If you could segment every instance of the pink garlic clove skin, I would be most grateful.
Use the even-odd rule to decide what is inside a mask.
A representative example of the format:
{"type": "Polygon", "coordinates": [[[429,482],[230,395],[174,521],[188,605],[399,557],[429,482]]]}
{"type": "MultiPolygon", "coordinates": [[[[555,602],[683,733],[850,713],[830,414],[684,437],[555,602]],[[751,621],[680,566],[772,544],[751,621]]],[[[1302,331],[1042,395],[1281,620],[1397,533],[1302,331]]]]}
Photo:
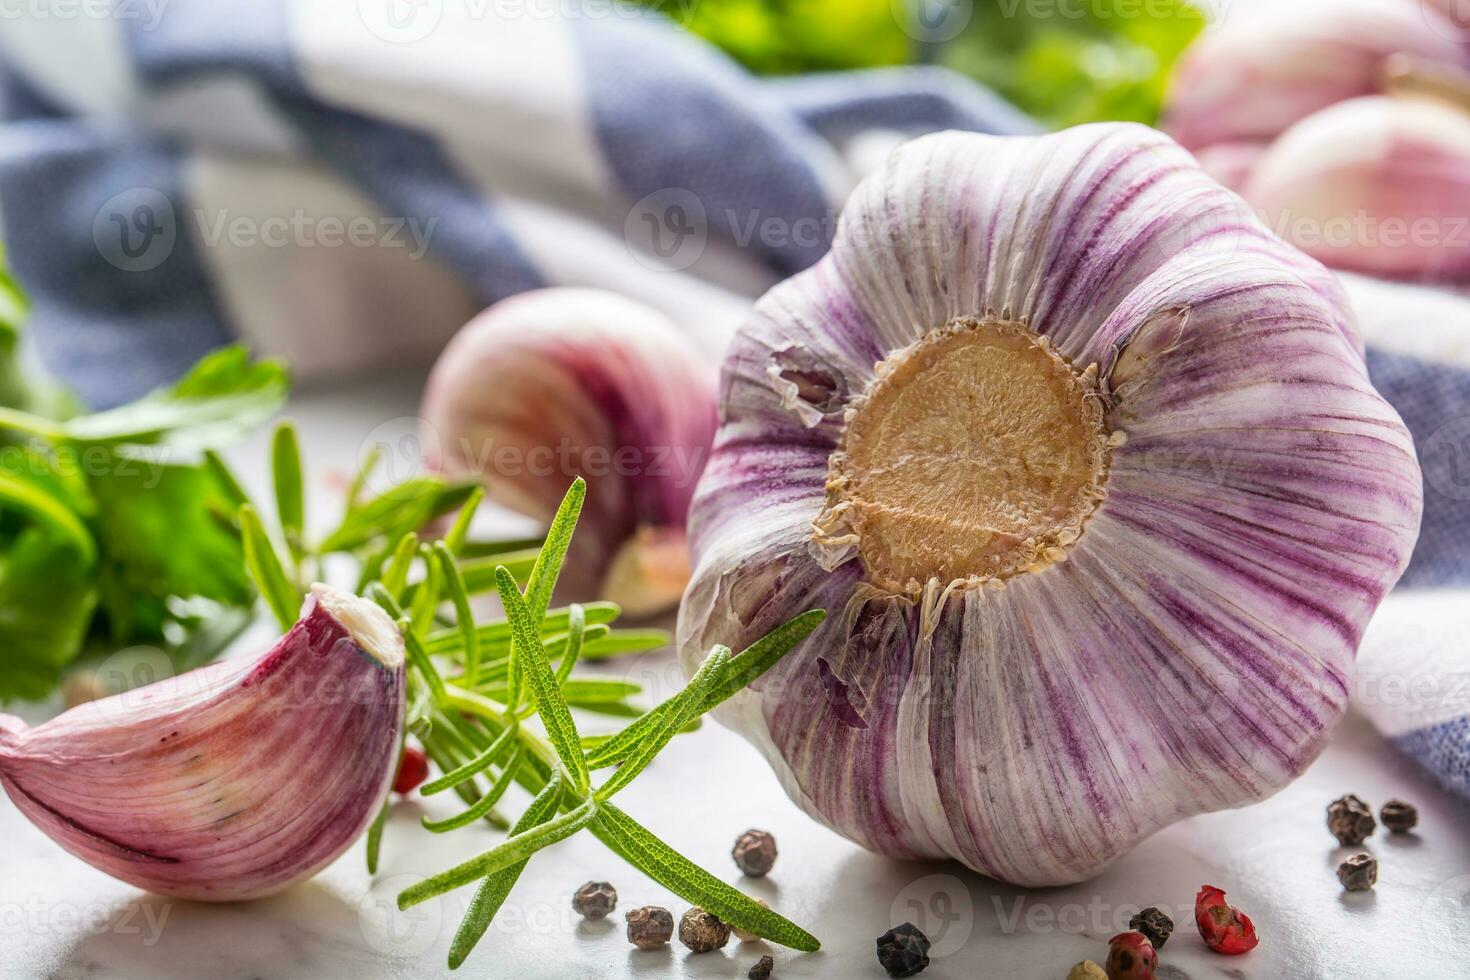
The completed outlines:
{"type": "Polygon", "coordinates": [[[629,616],[653,615],[676,606],[688,576],[688,550],[683,531],[690,502],[716,430],[715,364],[702,358],[674,324],[654,309],[615,294],[593,289],[554,288],[523,293],[498,303],[465,326],[446,348],[431,374],[421,412],[430,466],[456,478],[483,477],[489,499],[536,520],[549,521],[572,479],[580,475],[588,479],[588,496],[562,579],[570,598],[603,597],[619,603],[629,616]]]}
{"type": "Polygon", "coordinates": [[[1188,149],[1199,151],[1214,144],[1267,143],[1293,124],[1334,103],[1381,92],[1385,62],[1395,54],[1412,56],[1433,63],[1465,65],[1468,57],[1452,25],[1433,9],[1412,0],[1289,0],[1233,11],[1199,38],[1182,60],[1171,83],[1162,128],[1188,149]]]}
{"type": "Polygon", "coordinates": [[[1470,281],[1470,249],[1463,218],[1470,214],[1470,115],[1461,108],[1427,98],[1379,97],[1350,100],[1322,111],[1294,126],[1259,160],[1243,192],[1271,229],[1304,251],[1331,267],[1389,278],[1458,282],[1470,281]]]}
{"type": "Polygon", "coordinates": [[[229,660],[125,693],[82,705],[32,729],[11,716],[0,716],[0,784],[23,814],[66,850],[107,874],[162,896],[207,901],[247,900],[274,894],[312,876],[344,852],[361,835],[383,804],[394,774],[405,707],[405,671],[401,636],[382,610],[358,597],[317,585],[296,625],[259,659],[229,660]]]}

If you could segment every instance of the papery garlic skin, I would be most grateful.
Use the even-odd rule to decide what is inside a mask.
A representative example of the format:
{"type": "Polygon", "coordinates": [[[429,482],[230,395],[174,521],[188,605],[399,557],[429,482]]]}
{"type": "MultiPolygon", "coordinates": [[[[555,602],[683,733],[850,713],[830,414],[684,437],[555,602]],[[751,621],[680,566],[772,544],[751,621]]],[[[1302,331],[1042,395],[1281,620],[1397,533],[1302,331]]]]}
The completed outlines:
{"type": "Polygon", "coordinates": [[[853,193],[827,258],[766,294],[734,341],[722,375],[721,428],[690,516],[696,567],[678,619],[681,660],[690,671],[713,642],[737,649],[804,609],[830,611],[817,633],[717,714],[765,752],[789,793],[810,815],[869,849],[902,858],[952,857],[985,874],[1024,886],[1084,881],[1158,829],[1190,814],[1251,803],[1282,787],[1316,757],[1345,708],[1354,653],[1368,618],[1406,565],[1418,529],[1422,481],[1410,438],[1396,414],[1370,387],[1352,318],[1333,276],[1276,238],[1169,138],[1138,125],[1095,125],[1032,139],[944,133],[909,142],[853,193]],[[1032,340],[996,355],[940,350],[923,372],[901,377],[899,369],[942,332],[971,330],[978,345],[1007,334],[1032,340]],[[1027,425],[1075,425],[1074,463],[1028,453],[1027,425]],[[921,580],[910,572],[957,559],[973,562],[972,575],[921,580]],[[1060,370],[1070,371],[1077,389],[1035,387],[1060,370]],[[898,528],[866,539],[865,511],[898,528]],[[1097,469],[1084,447],[1100,436],[1107,444],[1097,469]],[[872,478],[858,486],[846,477],[853,459],[872,478]],[[903,573],[874,576],[869,556],[903,573]],[[1013,476],[1026,482],[1023,498],[1007,499],[1013,476]],[[1014,387],[1035,392],[1035,414],[1014,387]],[[869,415],[875,403],[903,424],[869,415]]]}
{"type": "Polygon", "coordinates": [[[382,806],[394,776],[404,713],[405,676],[402,637],[383,611],[361,598],[319,586],[307,600],[300,621],[264,656],[220,662],[155,684],[79,706],[33,729],[0,714],[0,783],[15,804],[34,824],[73,855],[114,877],[166,897],[216,901],[245,900],[274,894],[312,876],[345,851],[361,834],[382,806]]]}
{"type": "Polygon", "coordinates": [[[422,410],[431,466],[457,477],[482,476],[489,498],[522,514],[549,522],[573,477],[586,476],[590,490],[563,580],[575,598],[603,597],[619,603],[627,615],[650,615],[676,605],[688,576],[688,552],[684,529],[689,505],[715,429],[715,370],[659,311],[612,293],[590,289],[556,288],[518,294],[495,305],[464,327],[442,354],[429,380],[422,410]]]}
{"type": "Polygon", "coordinates": [[[1464,281],[1470,278],[1470,128],[1470,112],[1437,99],[1379,96],[1346,101],[1313,115],[1291,128],[1257,161],[1243,191],[1270,227],[1316,258],[1336,268],[1385,277],[1464,281]]]}
{"type": "Polygon", "coordinates": [[[1291,0],[1233,10],[1191,45],[1174,72],[1164,113],[1163,128],[1184,146],[1197,152],[1211,146],[1265,144],[1302,118],[1337,102],[1381,92],[1386,62],[1395,55],[1464,66],[1470,63],[1452,25],[1437,11],[1416,0],[1291,0]]]}

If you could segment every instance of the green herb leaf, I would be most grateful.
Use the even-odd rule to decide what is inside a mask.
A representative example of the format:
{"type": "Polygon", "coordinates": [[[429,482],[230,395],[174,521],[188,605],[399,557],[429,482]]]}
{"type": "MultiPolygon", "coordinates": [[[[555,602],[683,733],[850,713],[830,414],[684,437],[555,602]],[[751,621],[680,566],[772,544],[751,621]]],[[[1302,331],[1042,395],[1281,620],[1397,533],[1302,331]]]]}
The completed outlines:
{"type": "Polygon", "coordinates": [[[250,502],[248,495],[229,466],[218,452],[212,449],[206,449],[203,454],[205,468],[213,475],[229,507],[230,516],[236,515],[240,506],[250,502]]]}
{"type": "Polygon", "coordinates": [[[214,446],[235,440],[274,414],[284,402],[289,384],[288,372],[282,361],[266,360],[252,362],[245,348],[233,345],[206,356],[181,380],[130,404],[99,413],[79,417],[64,424],[64,436],[71,441],[90,444],[149,444],[166,442],[171,445],[192,448],[214,446]]]}
{"type": "Polygon", "coordinates": [[[395,622],[404,639],[406,652],[410,662],[423,677],[430,690],[432,699],[436,705],[443,705],[447,703],[446,689],[442,679],[431,659],[423,649],[412,627],[411,621],[406,617],[401,617],[395,622]]]}
{"type": "Polygon", "coordinates": [[[278,519],[293,563],[299,564],[304,555],[305,497],[303,470],[297,430],[292,423],[286,421],[279,424],[273,433],[271,454],[273,483],[275,492],[278,519]]]}
{"type": "Polygon", "coordinates": [[[427,783],[420,789],[423,796],[433,795],[457,785],[485,770],[497,761],[516,736],[518,729],[514,723],[504,729],[487,748],[474,757],[471,761],[443,774],[440,778],[427,783]]]}
{"type": "Polygon", "coordinates": [[[502,568],[499,577],[500,596],[515,633],[516,650],[523,658],[525,675],[536,697],[536,706],[551,741],[577,790],[585,792],[588,786],[588,773],[580,747],[580,740],[569,709],[552,672],[545,649],[526,604],[509,572],[502,568]]]}
{"type": "Polygon", "coordinates": [[[59,478],[55,476],[47,459],[36,453],[22,451],[14,461],[8,454],[0,463],[0,511],[18,511],[47,528],[53,539],[72,550],[83,566],[90,568],[97,557],[96,545],[92,536],[73,506],[68,506],[59,478]],[[21,465],[21,459],[32,461],[32,466],[21,465]]]}
{"type": "Polygon", "coordinates": [[[404,910],[460,887],[480,878],[505,869],[528,859],[538,851],[566,839],[591,823],[598,811],[598,804],[589,798],[574,809],[524,832],[513,835],[500,845],[470,860],[426,879],[408,888],[398,896],[398,907],[404,910]]]}
{"type": "Polygon", "coordinates": [[[545,614],[574,532],[586,494],[586,482],[578,476],[572,483],[559,506],[546,535],[545,542],[531,570],[525,593],[526,605],[532,623],[538,623],[545,614]]]}
{"type": "Polygon", "coordinates": [[[395,547],[391,559],[382,575],[382,585],[395,597],[403,596],[406,588],[407,579],[413,560],[418,553],[419,539],[416,532],[410,531],[402,536],[395,547]]]}
{"type": "Polygon", "coordinates": [[[111,632],[115,641],[159,637],[169,617],[167,605],[170,596],[206,598],[229,606],[247,608],[254,600],[239,532],[218,516],[232,512],[229,491],[208,466],[173,465],[117,454],[98,446],[85,451],[107,454],[108,462],[88,476],[88,487],[96,503],[96,529],[101,557],[99,572],[111,632]]]}
{"type": "Polygon", "coordinates": [[[439,821],[434,821],[424,816],[421,822],[425,830],[437,833],[447,832],[473,823],[484,817],[502,797],[516,777],[524,757],[524,748],[518,745],[515,751],[487,793],[477,802],[461,813],[439,821]]]}
{"type": "Polygon", "coordinates": [[[728,924],[755,933],[768,940],[805,952],[816,952],[821,946],[815,937],[779,914],[763,907],[679,854],[610,802],[601,802],[591,823],[592,832],[618,855],[682,898],[712,913],[728,924]]]}
{"type": "Polygon", "coordinates": [[[528,579],[541,552],[541,547],[519,551],[508,552],[483,559],[461,559],[460,568],[467,590],[473,595],[492,591],[496,588],[495,569],[503,565],[509,569],[519,583],[528,579]]]}
{"type": "Polygon", "coordinates": [[[364,456],[354,477],[345,498],[345,512],[350,512],[359,506],[361,497],[367,481],[378,466],[383,452],[383,443],[375,442],[364,456]]]}
{"type": "Polygon", "coordinates": [[[379,863],[383,831],[389,814],[390,800],[385,800],[368,829],[366,840],[366,862],[369,875],[376,874],[379,863]]]}
{"type": "MultiPolygon", "coordinates": [[[[426,753],[437,768],[442,772],[452,771],[462,764],[462,760],[457,752],[451,747],[449,733],[452,729],[452,725],[435,723],[432,727],[427,737],[420,738],[426,753]]],[[[472,805],[482,796],[472,777],[452,787],[457,796],[468,805],[472,805]]]]}
{"type": "MultiPolygon", "coordinates": [[[[523,860],[485,878],[471,903],[453,940],[447,963],[451,969],[457,969],[477,944],[527,865],[527,861],[523,860]]],[[[560,771],[554,771],[549,781],[512,828],[512,836],[526,833],[549,819],[558,809],[563,785],[560,771]]]]}
{"type": "Polygon", "coordinates": [[[444,574],[439,564],[434,558],[431,548],[421,546],[420,553],[425,565],[425,577],[413,591],[410,597],[410,618],[414,635],[420,638],[424,636],[433,624],[442,593],[444,574]]]}
{"type": "Polygon", "coordinates": [[[395,543],[406,531],[417,531],[434,519],[460,506],[479,485],[469,482],[448,484],[436,477],[417,477],[398,485],[347,513],[341,524],[320,543],[319,548],[323,552],[350,551],[384,536],[395,543]]]}
{"type": "Polygon", "coordinates": [[[89,571],[68,540],[58,540],[48,529],[39,525],[24,528],[0,555],[0,702],[16,698],[37,699],[44,697],[56,686],[63,669],[76,658],[99,598],[89,571]]]}
{"type": "Polygon", "coordinates": [[[555,681],[565,694],[571,672],[580,658],[584,639],[586,635],[586,616],[583,607],[578,604],[572,604],[569,608],[568,636],[565,650],[558,665],[555,681]]]}
{"type": "Polygon", "coordinates": [[[465,683],[472,688],[476,684],[480,661],[480,650],[475,621],[463,580],[458,570],[453,552],[445,541],[435,542],[434,551],[441,565],[443,578],[456,613],[456,623],[462,633],[465,662],[465,683]]]}
{"type": "Polygon", "coordinates": [[[456,549],[456,555],[462,559],[474,559],[499,556],[514,552],[522,552],[534,555],[544,543],[544,539],[539,537],[526,538],[487,540],[466,540],[461,548],[456,549]]]}
{"type": "MultiPolygon", "coordinates": [[[[705,713],[732,696],[766,671],[809,636],[826,618],[823,610],[809,610],[771,631],[731,659],[717,682],[705,695],[699,714],[705,713]]],[[[596,769],[615,764],[625,758],[660,725],[669,712],[675,710],[679,695],[674,695],[604,742],[587,755],[588,767],[596,769]]]]}
{"type": "Polygon", "coordinates": [[[974,77],[1016,105],[1058,129],[1101,120],[1128,120],[1156,124],[1174,61],[1205,27],[1204,13],[1188,0],[1153,0],[1149,14],[1140,15],[1133,0],[1094,0],[1069,13],[1056,4],[1006,9],[1007,4],[974,4],[973,16],[963,32],[940,51],[940,63],[974,77]]]}
{"type": "Polygon", "coordinates": [[[657,629],[619,629],[595,641],[589,641],[582,652],[583,660],[599,660],[622,656],[628,654],[660,649],[668,645],[670,637],[666,631],[657,629]]]}
{"type": "MultiPolygon", "coordinates": [[[[424,638],[425,649],[436,655],[447,656],[463,655],[464,639],[460,630],[456,628],[437,631],[424,638]]],[[[502,619],[478,625],[476,631],[482,650],[508,645],[512,638],[512,629],[509,620],[502,619]]],[[[620,613],[619,606],[610,602],[591,602],[582,605],[587,625],[608,623],[614,621],[620,613]]],[[[566,630],[570,621],[570,607],[548,611],[540,623],[540,631],[543,635],[566,630]]]]}
{"type": "MultiPolygon", "coordinates": [[[[503,685],[508,673],[509,656],[494,656],[482,661],[479,680],[479,684],[482,688],[487,685],[503,685]]],[[[548,659],[554,662],[563,661],[569,644],[569,635],[565,633],[556,633],[548,635],[543,634],[543,642],[547,651],[548,659]]],[[[603,623],[585,628],[583,638],[583,643],[608,635],[611,628],[603,623]]],[[[509,643],[495,646],[491,652],[509,649],[509,643]]]]}
{"type": "Polygon", "coordinates": [[[609,799],[636,778],[682,727],[699,714],[707,695],[730,661],[731,653],[727,647],[717,646],[707,657],[683,692],[675,697],[675,703],[653,730],[622,763],[614,774],[598,790],[594,797],[600,801],[609,799]]]}
{"type": "Polygon", "coordinates": [[[483,486],[476,488],[466,500],[444,540],[452,555],[456,556],[460,555],[467,539],[470,525],[485,495],[483,486]]]}
{"type": "Polygon", "coordinates": [[[302,598],[297,589],[290,582],[260,519],[250,504],[240,507],[239,518],[244,548],[245,563],[260,593],[273,613],[282,630],[290,629],[297,617],[302,598]]]}

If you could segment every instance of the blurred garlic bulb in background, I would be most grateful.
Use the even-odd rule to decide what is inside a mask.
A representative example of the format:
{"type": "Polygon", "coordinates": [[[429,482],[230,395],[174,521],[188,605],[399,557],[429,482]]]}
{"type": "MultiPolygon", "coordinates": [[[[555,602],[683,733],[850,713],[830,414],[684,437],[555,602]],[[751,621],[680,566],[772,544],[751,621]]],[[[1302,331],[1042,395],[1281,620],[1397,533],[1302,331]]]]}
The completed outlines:
{"type": "Polygon", "coordinates": [[[1405,567],[1418,530],[1422,480],[1408,432],[1371,386],[1341,287],[1323,267],[1276,239],[1169,138],[1138,125],[1095,125],[1030,139],[944,133],[910,142],[853,193],[827,257],[765,295],[733,343],[723,371],[720,431],[690,516],[696,567],[678,619],[681,660],[691,672],[713,642],[738,648],[804,609],[830,611],[817,633],[717,713],[765,752],[792,798],[817,819],[872,850],[904,858],[952,857],[983,873],[1024,886],[1088,879],[1155,830],[1191,814],[1255,802],[1287,784],[1317,756],[1346,706],[1353,658],[1367,620],[1405,567]]]}
{"type": "Polygon", "coordinates": [[[1185,54],[1175,71],[1164,113],[1163,128],[1197,155],[1216,179],[1229,180],[1231,167],[1211,165],[1214,158],[1234,160],[1272,141],[1292,124],[1334,103],[1380,92],[1385,63],[1395,53],[1459,66],[1470,62],[1449,23],[1417,0],[1289,0],[1230,8],[1185,54]]]}
{"type": "Polygon", "coordinates": [[[1288,130],[1257,162],[1243,190],[1271,228],[1313,256],[1336,268],[1392,278],[1470,282],[1470,111],[1432,97],[1377,96],[1346,101],[1311,116],[1288,130]]]}
{"type": "Polygon", "coordinates": [[[403,639],[385,613],[366,599],[318,585],[307,600],[299,622],[261,657],[228,660],[131,691],[88,702],[34,728],[0,714],[0,784],[21,812],[69,852],[109,875],[163,896],[212,901],[244,900],[277,893],[323,869],[358,838],[384,803],[396,769],[405,707],[403,639]]]}
{"type": "Polygon", "coordinates": [[[661,313],[620,295],[592,289],[554,288],[520,294],[498,303],[465,326],[448,345],[430,375],[422,409],[430,465],[453,476],[482,477],[489,498],[521,514],[549,522],[574,476],[587,477],[588,495],[562,580],[573,598],[603,597],[619,603],[628,615],[650,616],[675,606],[690,572],[684,521],[713,436],[715,370],[661,313]]]}
{"type": "Polygon", "coordinates": [[[1456,241],[1448,223],[1469,217],[1470,177],[1465,176],[1470,153],[1470,87],[1465,83],[1470,37],[1436,7],[1413,0],[1296,0],[1232,10],[1186,54],[1172,82],[1163,127],[1193,152],[1210,175],[1240,192],[1272,229],[1332,267],[1405,280],[1458,281],[1470,270],[1465,240],[1456,241]]]}

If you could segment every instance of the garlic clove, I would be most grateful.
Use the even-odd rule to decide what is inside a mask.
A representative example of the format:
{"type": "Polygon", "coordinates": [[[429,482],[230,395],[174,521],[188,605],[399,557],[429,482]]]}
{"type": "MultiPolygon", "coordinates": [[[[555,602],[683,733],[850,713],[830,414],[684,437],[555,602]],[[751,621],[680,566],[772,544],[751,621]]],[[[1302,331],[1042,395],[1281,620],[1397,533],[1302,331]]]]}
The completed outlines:
{"type": "Polygon", "coordinates": [[[274,894],[317,873],[353,843],[381,808],[394,774],[404,710],[405,673],[402,638],[380,608],[356,596],[316,585],[297,624],[259,659],[228,660],[122,694],[83,704],[31,729],[10,716],[0,716],[0,784],[28,819],[72,854],[114,877],[161,895],[197,900],[242,900],[274,894]]]}
{"type": "Polygon", "coordinates": [[[1470,280],[1470,234],[1465,225],[1470,212],[1470,111],[1434,98],[1376,96],[1343,102],[1301,121],[1283,134],[1259,160],[1243,192],[1273,229],[1314,257],[1336,268],[1392,278],[1462,282],[1470,280]]]}
{"type": "Polygon", "coordinates": [[[727,355],[719,437],[690,514],[696,567],[678,619],[681,662],[691,671],[712,642],[738,647],[806,608],[830,610],[822,628],[716,714],[764,751],[789,794],[812,816],[865,847],[902,858],[950,857],[1017,885],[1055,885],[1091,878],[1152,832],[1187,815],[1257,801],[1284,785],[1317,756],[1346,705],[1347,677],[1365,621],[1406,565],[1419,525],[1421,478],[1408,432],[1369,384],[1351,312],[1330,272],[1280,241],[1172,141],[1143,127],[1101,124],[1030,139],[945,133],[909,142],[852,194],[828,257],[763,296],[727,355]],[[768,367],[799,350],[801,376],[831,378],[837,402],[801,405],[768,367]]]}
{"type": "Polygon", "coordinates": [[[1467,65],[1461,36],[1438,12],[1423,4],[1398,0],[1291,0],[1285,3],[1256,4],[1224,17],[1191,46],[1176,69],[1165,108],[1163,128],[1192,151],[1218,144],[1268,142],[1291,125],[1334,103],[1380,92],[1385,62],[1396,53],[1453,65],[1467,65]]]}
{"type": "Polygon", "coordinates": [[[619,547],[608,567],[600,593],[617,604],[625,615],[635,618],[645,618],[657,615],[677,606],[688,580],[691,570],[687,537],[682,527],[642,527],[619,547]]]}
{"type": "Polygon", "coordinates": [[[620,603],[631,614],[654,614],[674,607],[687,577],[687,548],[681,540],[689,502],[709,452],[715,426],[715,372],[671,322],[655,310],[615,294],[589,289],[555,288],[520,294],[495,305],[465,326],[445,350],[431,374],[422,409],[430,465],[457,477],[481,477],[491,500],[538,520],[549,521],[573,477],[586,476],[590,491],[562,580],[572,598],[604,597],[620,603]]]}

